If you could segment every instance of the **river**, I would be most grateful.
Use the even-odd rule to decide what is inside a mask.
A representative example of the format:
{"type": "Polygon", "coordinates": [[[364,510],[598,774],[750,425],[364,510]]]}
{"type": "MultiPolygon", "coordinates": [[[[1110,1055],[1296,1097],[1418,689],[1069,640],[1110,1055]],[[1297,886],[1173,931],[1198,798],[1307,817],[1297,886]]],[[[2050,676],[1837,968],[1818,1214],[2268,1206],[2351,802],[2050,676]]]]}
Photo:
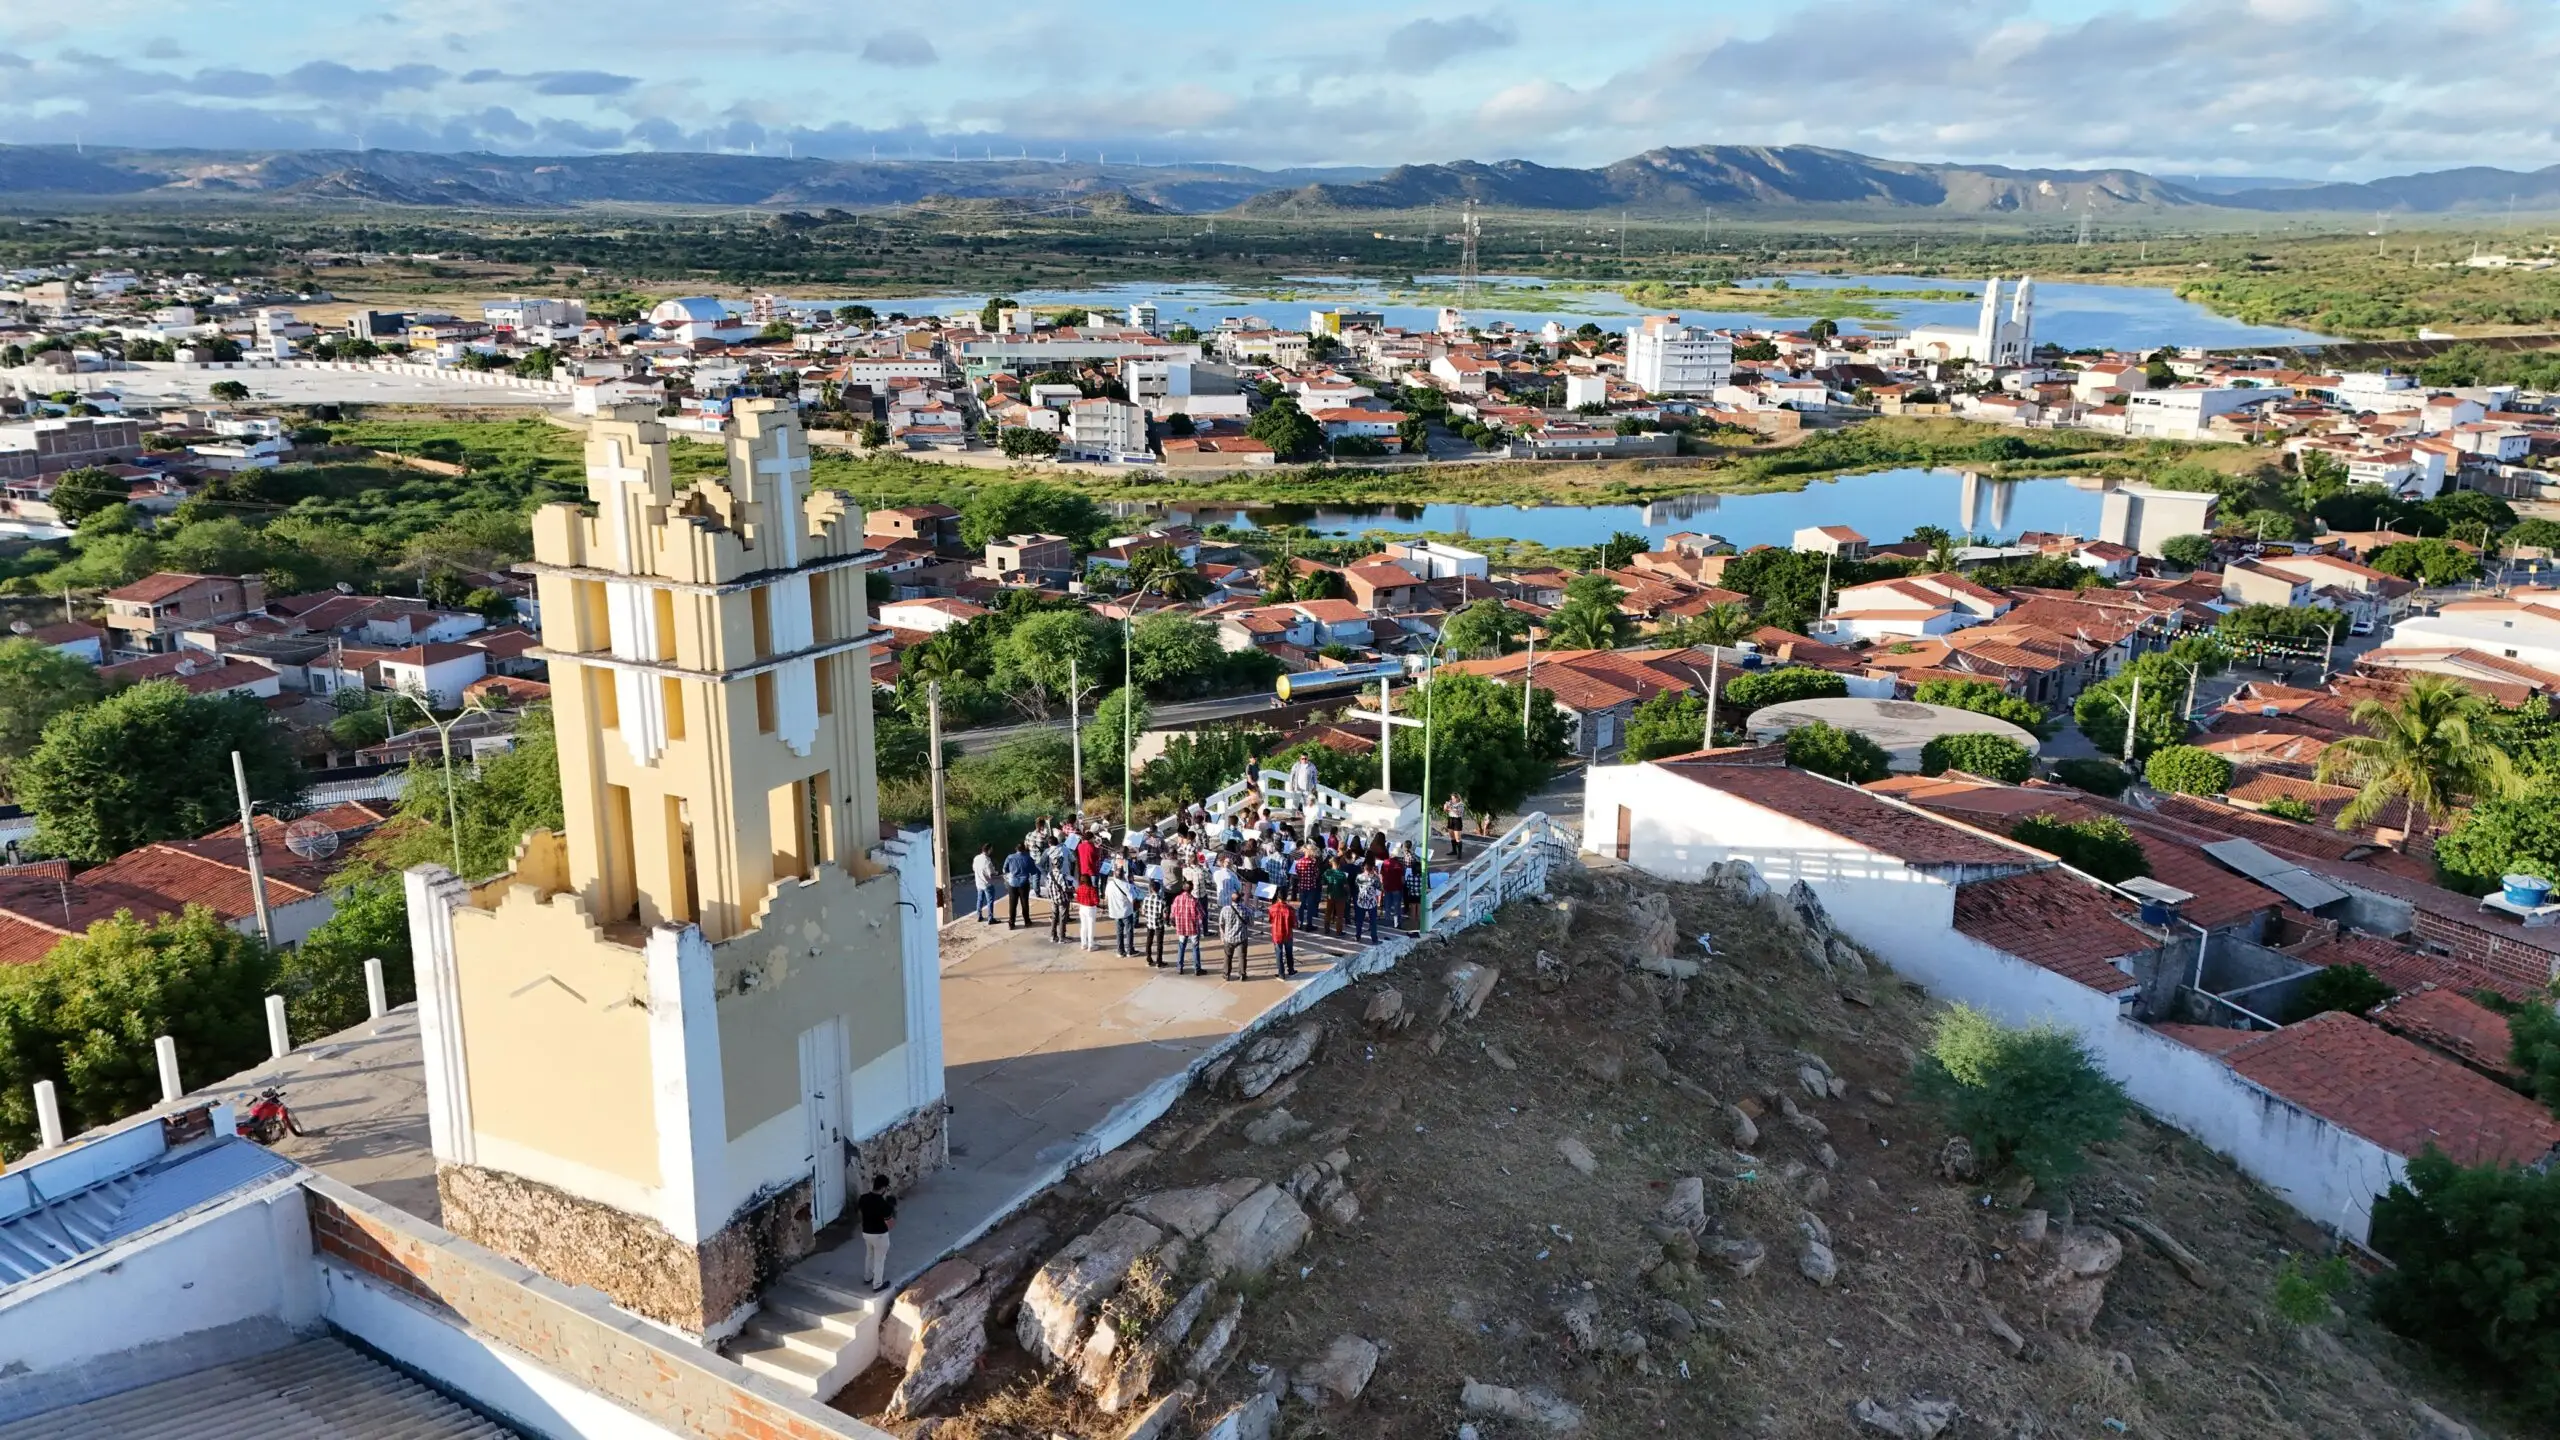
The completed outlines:
{"type": "Polygon", "coordinates": [[[1935,525],[1957,534],[2006,539],[2026,529],[2093,535],[2099,520],[2104,484],[2092,478],[2052,478],[1979,482],[1968,518],[1963,476],[1955,470],[1903,468],[1814,481],[1800,490],[1739,495],[1702,494],[1669,498],[1647,504],[1548,506],[1426,504],[1385,506],[1195,505],[1160,508],[1130,507],[1130,512],[1204,525],[1220,522],[1242,528],[1286,523],[1340,536],[1372,531],[1445,533],[1536,542],[1549,546],[1597,545],[1616,532],[1635,532],[1657,541],[1680,530],[1712,532],[1740,546],[1787,545],[1798,528],[1846,523],[1878,544],[1901,540],[1918,525],[1935,525]]]}
{"type": "MultiPolygon", "coordinates": [[[[1273,327],[1303,330],[1310,310],[1341,306],[1378,311],[1390,326],[1429,331],[1436,323],[1439,304],[1395,303],[1400,287],[1345,277],[1287,276],[1248,292],[1225,284],[1107,286],[1070,290],[1012,292],[1031,305],[1085,307],[1122,320],[1133,303],[1155,303],[1161,328],[1183,323],[1205,332],[1225,319],[1257,319],[1273,327]]],[[[2034,337],[2069,348],[2301,346],[2323,343],[2323,337],[2306,331],[2247,325],[2215,315],[2165,289],[2037,281],[2034,337]]],[[[1607,290],[1563,290],[1536,308],[1506,308],[1502,297],[1534,297],[1547,286],[1533,277],[1487,277],[1483,303],[1465,310],[1468,321],[1481,326],[1499,321],[1533,330],[1555,320],[1569,329],[1587,322],[1618,330],[1646,310],[1607,290]]],[[[1783,277],[1792,288],[1810,290],[1864,286],[1884,290],[1981,293],[1983,281],[1902,275],[1860,276],[1787,275],[1745,282],[1759,288],[1783,277]]],[[[1895,312],[1893,321],[1840,320],[1842,331],[1897,330],[1920,324],[1972,323],[1979,302],[1885,300],[1868,302],[1895,312]]],[[[980,309],[988,297],[983,291],[882,299],[800,301],[806,307],[864,303],[880,313],[943,314],[980,309]]],[[[1684,320],[1709,327],[1802,329],[1812,317],[1683,309],[1684,320]]],[[[1450,276],[1423,276],[1421,282],[1438,290],[1454,284],[1450,276]]]]}

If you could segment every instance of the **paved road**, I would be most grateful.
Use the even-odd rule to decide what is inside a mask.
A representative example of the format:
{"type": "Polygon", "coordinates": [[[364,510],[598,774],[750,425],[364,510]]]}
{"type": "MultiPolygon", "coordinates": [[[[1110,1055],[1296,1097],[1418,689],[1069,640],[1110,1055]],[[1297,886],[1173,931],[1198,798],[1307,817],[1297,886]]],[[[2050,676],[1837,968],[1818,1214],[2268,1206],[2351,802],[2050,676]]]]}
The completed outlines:
{"type": "MultiPolygon", "coordinates": [[[[522,409],[545,407],[567,408],[568,397],[554,393],[384,372],[254,368],[242,370],[151,371],[147,370],[102,371],[32,380],[42,389],[113,390],[131,407],[204,403],[215,383],[231,379],[249,386],[252,402],[284,405],[337,404],[412,404],[522,409]]],[[[37,375],[33,370],[10,371],[10,379],[37,375]]]]}
{"type": "MultiPolygon", "coordinates": [[[[1271,694],[1258,694],[1176,703],[1153,710],[1149,723],[1151,728],[1249,716],[1274,708],[1271,694]]],[[[1054,720],[979,727],[945,733],[945,747],[965,752],[990,749],[1025,735],[1063,728],[1067,723],[1063,717],[1054,720]]]]}

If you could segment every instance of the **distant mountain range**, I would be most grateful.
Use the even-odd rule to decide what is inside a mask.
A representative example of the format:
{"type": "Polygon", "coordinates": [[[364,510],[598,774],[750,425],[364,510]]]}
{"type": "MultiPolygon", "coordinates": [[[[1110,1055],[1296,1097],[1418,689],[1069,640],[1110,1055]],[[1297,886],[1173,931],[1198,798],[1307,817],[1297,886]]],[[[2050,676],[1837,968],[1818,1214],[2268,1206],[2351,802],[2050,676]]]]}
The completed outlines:
{"type": "Polygon", "coordinates": [[[1992,216],[2190,210],[2450,214],[2560,211],[2560,165],[2528,173],[2476,166],[2345,185],[2273,178],[2165,178],[2130,169],[2071,170],[1894,161],[1819,146],[1708,146],[1662,147],[1597,168],[1548,167],[1521,160],[1267,170],[1225,164],[1121,165],[1026,159],[853,161],[677,152],[639,152],[553,157],[365,150],[222,151],[0,146],[0,201],[233,199],[307,203],[514,209],[610,204],[799,208],[908,206],[987,213],[1198,213],[1231,210],[1280,217],[1409,210],[1473,200],[1496,209],[1572,212],[1626,210],[1648,215],[1824,209],[1992,216]]]}

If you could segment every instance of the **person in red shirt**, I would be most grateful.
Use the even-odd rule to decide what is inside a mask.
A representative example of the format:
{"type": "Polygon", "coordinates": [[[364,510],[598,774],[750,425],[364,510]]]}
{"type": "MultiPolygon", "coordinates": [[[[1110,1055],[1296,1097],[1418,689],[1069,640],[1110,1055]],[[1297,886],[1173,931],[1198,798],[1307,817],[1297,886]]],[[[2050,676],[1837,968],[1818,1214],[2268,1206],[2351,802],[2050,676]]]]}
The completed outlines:
{"type": "Polygon", "coordinates": [[[1283,892],[1274,895],[1269,904],[1268,921],[1278,977],[1285,978],[1295,977],[1297,971],[1294,961],[1294,931],[1299,920],[1287,894],[1283,892]]]}
{"type": "Polygon", "coordinates": [[[1404,904],[1405,865],[1401,859],[1391,853],[1379,862],[1379,870],[1385,926],[1390,931],[1401,929],[1404,904]]]}
{"type": "Polygon", "coordinates": [[[1094,878],[1098,872],[1098,850],[1089,834],[1082,834],[1078,840],[1075,851],[1077,868],[1079,876],[1086,879],[1094,878]]]}
{"type": "Polygon", "coordinates": [[[1075,889],[1075,902],[1079,924],[1081,948],[1089,953],[1095,949],[1099,897],[1093,878],[1088,875],[1079,879],[1075,889]]]}

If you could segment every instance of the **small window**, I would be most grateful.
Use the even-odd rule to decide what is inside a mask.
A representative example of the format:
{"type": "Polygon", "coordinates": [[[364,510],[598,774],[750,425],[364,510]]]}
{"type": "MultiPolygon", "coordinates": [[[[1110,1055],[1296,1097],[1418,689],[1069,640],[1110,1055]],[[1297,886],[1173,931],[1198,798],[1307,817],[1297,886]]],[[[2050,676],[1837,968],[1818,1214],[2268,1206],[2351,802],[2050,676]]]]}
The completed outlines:
{"type": "Polygon", "coordinates": [[[754,692],[759,732],[766,734],[775,734],[778,728],[775,678],[773,672],[767,671],[754,676],[754,692]]]}

